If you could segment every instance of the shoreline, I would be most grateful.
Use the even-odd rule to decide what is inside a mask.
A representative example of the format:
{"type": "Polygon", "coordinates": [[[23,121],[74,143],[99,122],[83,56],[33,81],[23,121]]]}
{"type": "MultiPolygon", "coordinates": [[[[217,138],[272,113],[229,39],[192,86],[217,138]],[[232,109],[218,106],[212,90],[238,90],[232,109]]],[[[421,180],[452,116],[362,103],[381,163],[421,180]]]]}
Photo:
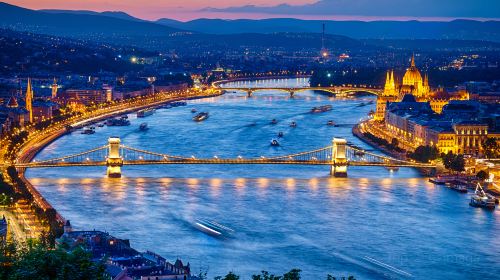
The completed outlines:
{"type": "MultiPolygon", "coordinates": [[[[155,101],[153,98],[153,102],[146,104],[142,104],[122,109],[118,108],[112,112],[104,113],[100,115],[78,121],[73,123],[87,124],[100,121],[107,118],[122,114],[130,113],[136,111],[146,108],[160,106],[167,103],[183,100],[190,100],[208,98],[220,96],[223,92],[199,96],[182,96],[166,97],[166,99],[155,101]]],[[[49,135],[43,135],[41,140],[37,142],[37,146],[29,148],[25,147],[21,148],[17,157],[17,162],[29,162],[33,160],[39,152],[50,144],[68,133],[66,127],[62,127],[49,135]]],[[[63,224],[67,221],[41,194],[31,182],[25,176],[25,172],[26,168],[19,168],[19,177],[25,184],[28,190],[33,197],[33,202],[39,207],[45,211],[51,209],[55,212],[56,222],[63,224]]],[[[28,141],[25,145],[29,145],[28,141]]]]}

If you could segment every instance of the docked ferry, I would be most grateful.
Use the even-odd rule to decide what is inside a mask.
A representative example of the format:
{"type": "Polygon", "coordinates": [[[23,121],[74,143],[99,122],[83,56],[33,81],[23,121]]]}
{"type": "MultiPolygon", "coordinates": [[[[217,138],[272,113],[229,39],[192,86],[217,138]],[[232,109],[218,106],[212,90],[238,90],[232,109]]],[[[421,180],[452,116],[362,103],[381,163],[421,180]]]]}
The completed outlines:
{"type": "Polygon", "coordinates": [[[208,119],[209,115],[210,114],[206,112],[202,112],[193,117],[193,120],[197,122],[200,122],[205,120],[208,119]]]}
{"type": "Polygon", "coordinates": [[[106,125],[111,126],[126,126],[130,125],[130,121],[124,118],[118,118],[120,119],[115,118],[111,118],[106,121],[106,125]]]}
{"type": "Polygon", "coordinates": [[[322,105],[324,106],[314,107],[311,109],[311,113],[320,113],[330,111],[333,109],[332,105],[322,105]]]}
{"type": "Polygon", "coordinates": [[[469,205],[474,207],[478,207],[488,209],[495,209],[495,199],[487,195],[484,191],[480,184],[478,183],[476,187],[475,193],[471,198],[469,205]]]}
{"type": "Polygon", "coordinates": [[[147,109],[141,110],[137,112],[137,117],[139,118],[143,118],[154,114],[155,110],[152,108],[147,109]]]}
{"type": "Polygon", "coordinates": [[[94,134],[95,132],[95,128],[91,127],[86,127],[82,130],[81,134],[94,134]]]}

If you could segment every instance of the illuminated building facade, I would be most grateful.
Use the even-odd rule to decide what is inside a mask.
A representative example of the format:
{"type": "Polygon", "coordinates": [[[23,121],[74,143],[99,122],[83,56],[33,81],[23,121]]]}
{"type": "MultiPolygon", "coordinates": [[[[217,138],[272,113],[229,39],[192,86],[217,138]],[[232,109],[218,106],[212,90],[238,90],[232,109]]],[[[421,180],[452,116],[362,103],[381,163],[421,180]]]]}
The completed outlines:
{"type": "Polygon", "coordinates": [[[410,94],[415,97],[418,102],[429,102],[432,109],[435,113],[440,113],[445,105],[449,103],[450,100],[467,100],[469,95],[465,92],[458,92],[454,95],[446,93],[443,89],[432,90],[429,85],[429,78],[427,74],[422,77],[422,74],[416,66],[414,56],[412,56],[410,66],[406,71],[402,79],[401,84],[398,84],[393,70],[387,71],[386,80],[383,93],[377,99],[376,111],[374,117],[375,121],[383,121],[385,117],[385,111],[388,102],[397,102],[402,100],[406,94],[410,94]]]}

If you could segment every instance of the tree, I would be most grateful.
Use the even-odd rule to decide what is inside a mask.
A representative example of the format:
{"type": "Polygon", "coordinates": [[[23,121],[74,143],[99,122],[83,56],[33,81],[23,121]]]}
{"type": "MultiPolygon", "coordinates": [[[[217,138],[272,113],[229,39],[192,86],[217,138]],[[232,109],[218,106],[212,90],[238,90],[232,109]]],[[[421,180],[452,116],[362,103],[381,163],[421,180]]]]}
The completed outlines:
{"type": "Polygon", "coordinates": [[[447,154],[443,154],[442,157],[443,163],[446,169],[451,169],[451,165],[455,157],[455,156],[450,150],[447,154]]]}
{"type": "Polygon", "coordinates": [[[489,175],[487,171],[482,170],[478,172],[476,176],[479,179],[484,181],[485,180],[489,178],[489,175]]]}
{"type": "Polygon", "coordinates": [[[238,280],[240,277],[232,272],[230,272],[223,278],[220,276],[215,277],[214,280],[238,280]]]}
{"type": "Polygon", "coordinates": [[[281,278],[281,276],[276,276],[272,274],[270,276],[269,272],[265,271],[261,271],[261,274],[259,275],[254,275],[252,276],[252,280],[280,280],[281,278]]]}
{"type": "Polygon", "coordinates": [[[496,139],[489,137],[491,138],[487,138],[483,143],[483,147],[485,155],[488,158],[496,158],[500,157],[500,148],[496,140],[496,139]]]}
{"type": "Polygon", "coordinates": [[[411,155],[409,156],[417,161],[426,163],[437,158],[439,154],[437,148],[434,146],[419,146],[414,152],[410,154],[411,155]]]}
{"type": "Polygon", "coordinates": [[[396,138],[392,138],[391,143],[392,146],[394,147],[398,147],[399,143],[398,139],[396,138]]]}
{"type": "Polygon", "coordinates": [[[288,272],[283,275],[283,280],[299,280],[301,278],[300,275],[301,270],[299,269],[292,269],[292,270],[288,272]]]}
{"type": "Polygon", "coordinates": [[[465,169],[465,160],[463,155],[459,154],[460,155],[456,155],[451,163],[451,167],[450,165],[451,170],[458,172],[463,172],[465,169]]]}
{"type": "Polygon", "coordinates": [[[1,278],[10,280],[33,279],[60,279],[77,280],[94,279],[99,280],[104,279],[104,262],[93,262],[91,254],[78,247],[70,252],[59,249],[51,249],[39,243],[29,243],[26,247],[18,250],[12,259],[8,278],[1,278]]]}

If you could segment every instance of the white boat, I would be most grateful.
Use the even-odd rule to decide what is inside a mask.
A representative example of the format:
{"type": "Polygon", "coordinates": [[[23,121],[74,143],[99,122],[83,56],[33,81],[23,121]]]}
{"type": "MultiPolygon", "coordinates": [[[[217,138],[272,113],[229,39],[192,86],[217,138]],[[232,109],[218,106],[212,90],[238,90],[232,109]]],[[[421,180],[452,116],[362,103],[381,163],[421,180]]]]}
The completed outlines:
{"type": "Polygon", "coordinates": [[[139,118],[143,118],[151,115],[154,114],[155,110],[152,108],[148,109],[146,109],[138,111],[137,113],[137,117],[139,118]]]}
{"type": "Polygon", "coordinates": [[[93,134],[95,133],[95,129],[94,129],[91,127],[86,127],[82,130],[81,134],[93,134]]]}
{"type": "Polygon", "coordinates": [[[195,228],[206,234],[219,238],[230,237],[234,234],[234,230],[228,227],[216,222],[208,220],[201,219],[197,219],[193,224],[195,228]]]}
{"type": "Polygon", "coordinates": [[[475,193],[471,198],[469,205],[473,206],[474,207],[478,207],[488,209],[495,209],[495,199],[487,195],[479,183],[477,183],[475,193]]]}
{"type": "Polygon", "coordinates": [[[272,146],[276,146],[276,147],[281,145],[279,143],[276,139],[272,139],[270,145],[272,146]]]}
{"type": "Polygon", "coordinates": [[[193,120],[197,122],[200,122],[205,120],[208,119],[209,115],[210,114],[206,112],[202,112],[193,117],[193,120]]]}

